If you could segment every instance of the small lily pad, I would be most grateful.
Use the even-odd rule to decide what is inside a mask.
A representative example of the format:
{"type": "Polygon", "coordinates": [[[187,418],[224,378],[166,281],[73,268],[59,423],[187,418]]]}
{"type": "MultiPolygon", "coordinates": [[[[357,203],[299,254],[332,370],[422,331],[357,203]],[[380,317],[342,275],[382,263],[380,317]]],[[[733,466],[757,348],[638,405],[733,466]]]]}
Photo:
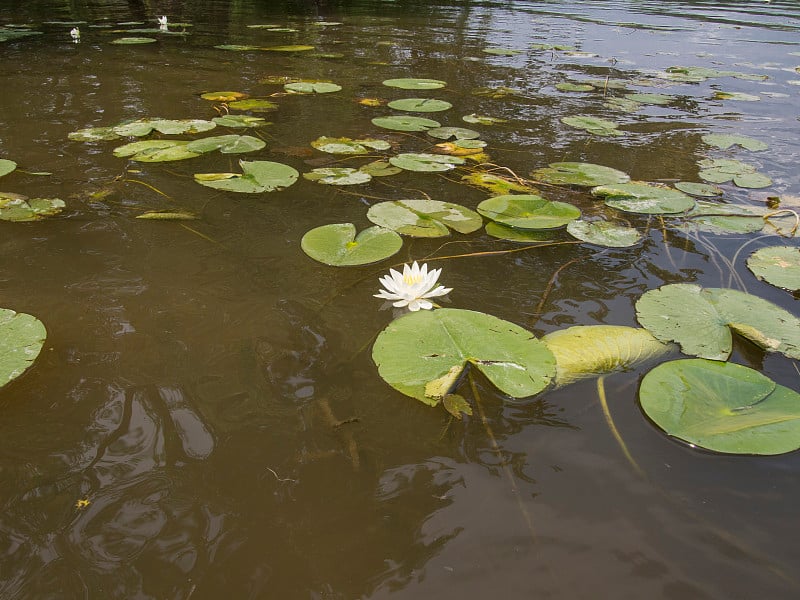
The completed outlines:
{"type": "Polygon", "coordinates": [[[555,85],[556,89],[563,92],[590,92],[595,90],[594,86],[587,84],[581,84],[569,82],[562,82],[555,85]]]}
{"type": "Polygon", "coordinates": [[[381,117],[373,118],[371,122],[375,125],[382,128],[398,131],[419,132],[428,130],[433,128],[437,128],[442,125],[438,122],[433,120],[420,117],[406,116],[390,116],[386,117],[381,117]]]}
{"type": "Polygon", "coordinates": [[[581,216],[580,210],[572,204],[554,201],[549,201],[539,196],[529,194],[527,195],[506,195],[490,198],[481,202],[477,207],[477,211],[482,215],[504,225],[521,229],[553,229],[561,227],[581,216]]]}
{"type": "Polygon", "coordinates": [[[279,45],[277,46],[266,47],[262,49],[267,51],[284,52],[303,52],[313,50],[316,48],[314,46],[306,45],[279,45]]]}
{"type": "Polygon", "coordinates": [[[257,112],[270,112],[278,109],[278,105],[271,101],[264,99],[251,98],[251,99],[240,100],[228,103],[228,109],[257,112]]]}
{"type": "Polygon", "coordinates": [[[601,136],[619,136],[624,134],[618,130],[619,125],[617,123],[601,118],[583,115],[585,116],[563,117],[560,121],[569,126],[584,130],[590,133],[601,136]]]}
{"type": "Polygon", "coordinates": [[[373,177],[368,173],[355,168],[333,167],[321,168],[314,169],[310,172],[303,175],[305,179],[328,185],[354,185],[366,183],[370,181],[373,177]]]}
{"type": "Polygon", "coordinates": [[[738,187],[752,189],[758,189],[771,186],[773,182],[769,177],[760,173],[744,173],[733,176],[733,183],[738,187]]]}
{"type": "Polygon", "coordinates": [[[690,224],[701,230],[716,233],[730,233],[741,234],[761,231],[764,226],[763,212],[751,206],[724,204],[702,201],[698,201],[695,206],[687,215],[690,224]]]}
{"type": "Polygon", "coordinates": [[[708,184],[692,182],[685,182],[681,181],[674,184],[675,188],[689,195],[700,197],[713,197],[723,195],[723,190],[717,186],[708,184]]]}
{"type": "Polygon", "coordinates": [[[197,157],[201,153],[189,151],[187,148],[189,141],[173,140],[144,140],[123,145],[114,149],[113,154],[117,157],[128,157],[132,160],[140,162],[165,162],[189,159],[197,157]]]}
{"type": "Polygon", "coordinates": [[[635,229],[631,227],[618,225],[605,221],[587,221],[579,219],[567,223],[567,232],[579,240],[599,246],[618,248],[634,246],[640,242],[642,235],[635,229]]]}
{"type": "Polygon", "coordinates": [[[255,117],[247,115],[226,115],[213,118],[212,121],[219,126],[234,128],[246,128],[263,126],[268,124],[265,118],[259,117],[255,117]]]}
{"type": "Polygon", "coordinates": [[[730,181],[736,176],[753,173],[757,171],[756,167],[734,159],[704,159],[699,162],[700,167],[699,176],[706,181],[713,183],[724,183],[730,181]]]}
{"type": "Polygon", "coordinates": [[[632,101],[642,104],[661,105],[666,105],[671,103],[675,100],[674,96],[664,94],[648,93],[632,93],[628,94],[625,94],[625,98],[632,101]]]}
{"type": "Polygon", "coordinates": [[[299,176],[298,172],[290,166],[269,161],[239,161],[243,174],[227,173],[218,173],[198,174],[194,175],[195,180],[202,185],[216,189],[244,193],[255,193],[270,192],[283,189],[295,183],[299,176]]]}
{"type": "Polygon", "coordinates": [[[230,51],[236,51],[240,52],[251,51],[258,51],[263,49],[259,46],[250,45],[230,44],[215,45],[214,48],[219,49],[230,51]]]}
{"type": "Polygon", "coordinates": [[[749,102],[760,101],[761,98],[758,96],[750,94],[738,92],[732,92],[718,91],[714,93],[714,98],[720,100],[725,100],[744,101],[749,102]]]}
{"type": "Polygon", "coordinates": [[[473,114],[466,115],[462,117],[462,120],[468,123],[474,124],[489,125],[494,125],[509,122],[505,119],[499,118],[491,116],[472,113],[473,114]]]}
{"type": "Polygon", "coordinates": [[[617,110],[622,112],[631,114],[636,112],[642,108],[642,104],[628,98],[611,98],[607,98],[602,105],[613,110],[617,110]]]}
{"type": "Polygon", "coordinates": [[[0,177],[4,176],[14,171],[17,167],[17,163],[13,161],[6,159],[0,159],[0,177]]]}
{"type": "Polygon", "coordinates": [[[116,39],[110,42],[111,44],[120,45],[137,45],[148,44],[157,42],[157,39],[153,38],[145,37],[124,37],[116,39]]]}
{"type": "Polygon", "coordinates": [[[452,108],[452,104],[443,100],[420,98],[406,98],[392,101],[388,103],[389,107],[397,110],[401,110],[411,112],[438,112],[447,110],[452,108]]]}
{"type": "Polygon", "coordinates": [[[800,290],[800,248],[789,246],[772,246],[762,248],[751,254],[747,261],[748,268],[759,278],[775,286],[791,291],[800,290]]]}
{"type": "Polygon", "coordinates": [[[495,196],[506,195],[512,192],[527,194],[534,194],[539,193],[537,189],[523,180],[506,177],[486,172],[476,171],[462,177],[462,181],[474,186],[480,187],[489,191],[495,196]]]}
{"type": "Polygon", "coordinates": [[[355,140],[347,137],[337,138],[322,136],[311,142],[311,146],[323,152],[334,154],[367,154],[371,150],[387,150],[391,148],[391,144],[387,141],[367,138],[355,140]]]}
{"type": "Polygon", "coordinates": [[[119,124],[113,127],[113,132],[119,136],[126,137],[142,137],[156,131],[166,135],[191,134],[208,131],[215,128],[217,124],[212,121],[197,119],[182,119],[178,120],[170,119],[141,119],[119,124]]]}
{"type": "Polygon", "coordinates": [[[60,213],[66,204],[60,199],[56,198],[36,198],[30,199],[24,195],[7,192],[0,192],[0,220],[15,222],[28,222],[40,220],[46,217],[60,213]]]}
{"type": "Polygon", "coordinates": [[[197,220],[198,218],[195,214],[187,212],[165,211],[149,211],[136,216],[135,219],[150,220],[163,220],[172,221],[197,220]]]}
{"type": "Polygon", "coordinates": [[[327,82],[297,82],[293,83],[288,83],[284,85],[284,89],[289,92],[304,94],[316,94],[331,93],[341,91],[342,87],[338,84],[327,82]]]}
{"type": "Polygon", "coordinates": [[[434,79],[416,78],[398,78],[396,79],[389,79],[382,82],[385,86],[411,90],[426,90],[442,88],[446,86],[446,82],[434,79]]]}
{"type": "Polygon", "coordinates": [[[216,91],[214,92],[207,92],[200,95],[201,98],[211,101],[218,102],[230,102],[243,99],[248,97],[248,94],[234,91],[216,91]]]}
{"type": "Polygon", "coordinates": [[[355,226],[351,223],[325,225],[311,230],[302,237],[301,248],[308,256],[322,263],[334,266],[352,266],[370,264],[383,260],[397,253],[402,246],[402,239],[400,235],[392,230],[376,226],[365,229],[357,235],[355,226]]]}
{"type": "Polygon", "coordinates": [[[800,449],[800,394],[777,384],[759,372],[741,365],[701,359],[686,359],[662,364],[648,373],[642,381],[639,392],[640,403],[645,414],[663,431],[694,446],[717,452],[735,454],[776,455],[800,449]]]}
{"type": "Polygon", "coordinates": [[[620,184],[629,182],[630,178],[626,173],[606,166],[589,163],[575,162],[550,163],[547,168],[538,169],[531,174],[535,180],[555,185],[568,185],[586,187],[592,187],[602,185],[620,184]]]}
{"type": "Polygon", "coordinates": [[[389,161],[392,165],[409,171],[422,172],[442,172],[454,169],[456,165],[464,164],[465,160],[461,157],[422,153],[405,153],[390,158],[389,161]]]}
{"type": "Polygon", "coordinates": [[[186,145],[185,149],[190,152],[201,153],[205,153],[217,150],[224,154],[241,153],[256,151],[264,148],[266,144],[263,140],[251,136],[230,134],[231,135],[213,136],[193,141],[186,145]]]}
{"type": "Polygon", "coordinates": [[[391,176],[399,173],[403,171],[403,169],[391,165],[388,161],[378,160],[363,165],[358,169],[374,177],[391,176]]]}
{"type": "Polygon", "coordinates": [[[401,234],[413,237],[441,237],[449,235],[449,228],[466,235],[480,228],[483,223],[481,216],[472,210],[457,204],[433,200],[397,200],[377,203],[368,209],[367,218],[374,224],[394,230],[401,234]]]}
{"type": "Polygon", "coordinates": [[[437,127],[439,128],[428,129],[427,134],[437,139],[448,140],[452,138],[459,140],[470,140],[479,138],[481,134],[478,132],[470,129],[458,127],[437,127]]]}
{"type": "Polygon", "coordinates": [[[115,132],[113,127],[97,127],[93,128],[87,128],[75,131],[68,134],[68,139],[75,141],[90,142],[116,140],[121,138],[121,136],[115,132]]]}
{"type": "Polygon", "coordinates": [[[768,148],[768,144],[756,139],[747,136],[730,134],[709,134],[701,136],[702,141],[709,145],[720,149],[725,150],[737,145],[745,149],[752,151],[761,151],[768,148]]]}
{"type": "Polygon", "coordinates": [[[0,387],[4,386],[24,373],[33,363],[40,353],[47,336],[47,331],[41,321],[29,314],[19,313],[7,308],[0,308],[0,387]]]}
{"type": "Polygon", "coordinates": [[[487,47],[482,50],[484,53],[493,55],[502,56],[513,56],[518,55],[523,53],[523,50],[505,48],[497,47],[487,47]]]}
{"type": "Polygon", "coordinates": [[[643,214],[675,214],[685,212],[695,207],[695,201],[689,196],[678,190],[642,182],[630,182],[616,185],[599,186],[592,189],[592,195],[604,198],[607,206],[628,212],[643,214]]]}

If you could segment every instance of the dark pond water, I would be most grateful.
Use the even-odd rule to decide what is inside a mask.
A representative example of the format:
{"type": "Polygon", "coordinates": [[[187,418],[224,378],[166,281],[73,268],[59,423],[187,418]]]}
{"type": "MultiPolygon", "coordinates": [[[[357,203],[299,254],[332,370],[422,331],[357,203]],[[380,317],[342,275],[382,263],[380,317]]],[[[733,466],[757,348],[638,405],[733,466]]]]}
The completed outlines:
{"type": "MultiPolygon", "coordinates": [[[[480,378],[459,390],[472,401],[479,395],[483,413],[461,423],[392,389],[378,375],[370,353],[372,339],[394,318],[373,295],[387,266],[418,259],[442,268],[451,307],[485,312],[543,334],[576,324],[637,325],[633,303],[647,290],[672,282],[744,289],[798,314],[797,299],[749,274],[743,260],[760,246],[797,243],[777,235],[702,232],[641,214],[616,215],[645,234],[640,245],[615,250],[583,243],[435,261],[435,257],[519,248],[481,232],[429,240],[406,238],[400,254],[378,265],[336,269],[313,261],[300,250],[300,237],[313,226],[349,222],[367,228],[366,210],[380,200],[429,197],[475,207],[488,193],[459,183],[460,174],[404,173],[356,186],[327,186],[303,179],[283,191],[253,195],[221,192],[194,183],[193,173],[238,171],[238,159],[279,161],[304,173],[340,158],[310,148],[318,136],[388,137],[398,152],[425,151],[431,141],[377,128],[370,119],[397,112],[356,101],[420,96],[380,84],[398,76],[445,79],[448,87],[423,93],[454,105],[432,117],[447,125],[479,128],[491,161],[524,177],[553,161],[586,161],[611,166],[645,181],[698,181],[698,159],[725,156],[747,160],[775,182],[760,191],[723,184],[725,201],[758,207],[771,195],[797,207],[800,188],[798,121],[800,10],[795,2],[266,2],[251,0],[41,2],[3,1],[0,25],[28,25],[43,34],[0,43],[0,156],[20,165],[0,182],[1,190],[66,201],[62,214],[34,223],[1,222],[0,306],[40,317],[49,334],[35,366],[0,392],[0,598],[16,598],[328,598],[797,598],[800,594],[799,454],[759,457],[713,455],[674,442],[650,424],[637,404],[640,370],[608,376],[604,388],[616,428],[640,471],[627,459],[605,421],[594,379],[513,402],[480,378]],[[219,114],[200,93],[230,89],[263,98],[282,89],[259,81],[271,75],[335,81],[342,91],[318,96],[274,96],[279,110],[264,115],[272,124],[246,132],[266,139],[267,148],[248,155],[210,153],[187,161],[139,164],[111,154],[124,141],[69,141],[69,132],[147,117],[211,119],[219,114]],[[627,113],[603,107],[603,92],[567,93],[553,87],[566,79],[628,79],[631,91],[675,94],[675,103],[627,113]],[[151,28],[162,13],[173,23],[190,23],[185,35],[154,35],[156,44],[112,45],[122,22],[143,21],[151,28]],[[681,85],[655,75],[680,64],[769,76],[764,80],[721,78],[681,85]],[[769,144],[767,151],[715,151],[699,139],[708,132],[747,134],[769,144]],[[621,122],[622,137],[600,137],[566,126],[561,117],[588,113],[621,122]],[[214,48],[221,44],[259,45],[307,44],[341,58],[214,48]],[[190,210],[200,219],[187,222],[135,220],[146,210],[190,210]],[[508,120],[499,126],[468,125],[460,118],[474,112],[508,120]],[[715,100],[716,90],[754,95],[759,101],[715,100]],[[533,50],[540,43],[574,45],[581,53],[533,50]],[[487,46],[523,50],[512,57],[485,54],[487,46]],[[513,94],[493,99],[480,88],[511,88],[513,94]],[[273,23],[296,31],[272,32],[247,26],[273,23]],[[70,40],[72,21],[82,21],[80,43],[70,40]]],[[[799,374],[791,360],[738,341],[731,358],[797,390],[799,374]]],[[[555,188],[542,192],[596,214],[608,212],[585,192],[555,188]]],[[[552,240],[573,240],[562,230],[552,240]]]]}

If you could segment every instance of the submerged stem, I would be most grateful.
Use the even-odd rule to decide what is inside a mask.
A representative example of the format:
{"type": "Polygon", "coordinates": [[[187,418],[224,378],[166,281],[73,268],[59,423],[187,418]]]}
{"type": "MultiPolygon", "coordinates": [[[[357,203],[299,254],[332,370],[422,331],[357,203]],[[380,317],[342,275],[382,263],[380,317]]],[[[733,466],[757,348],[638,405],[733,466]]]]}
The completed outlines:
{"type": "Polygon", "coordinates": [[[607,402],[604,385],[605,375],[601,375],[597,380],[597,385],[598,395],[605,419],[611,432],[629,463],[640,477],[646,478],[644,473],[629,451],[621,435],[616,427],[611,415],[607,402]]]}

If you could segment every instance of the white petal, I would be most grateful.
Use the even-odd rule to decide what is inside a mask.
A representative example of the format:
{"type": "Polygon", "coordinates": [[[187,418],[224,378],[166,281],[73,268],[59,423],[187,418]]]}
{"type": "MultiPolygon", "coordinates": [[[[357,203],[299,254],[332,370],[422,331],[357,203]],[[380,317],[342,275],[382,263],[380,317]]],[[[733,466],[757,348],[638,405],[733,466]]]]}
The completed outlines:
{"type": "Polygon", "coordinates": [[[443,286],[439,286],[439,287],[423,295],[427,298],[432,297],[443,296],[449,293],[453,288],[446,288],[443,286]]]}
{"type": "Polygon", "coordinates": [[[419,308],[426,310],[429,310],[433,308],[433,303],[430,302],[426,300],[420,299],[419,301],[418,299],[418,304],[419,308]]]}
{"type": "Polygon", "coordinates": [[[420,309],[420,302],[417,300],[412,300],[408,305],[409,310],[413,312],[419,311],[420,309]]]}
{"type": "MultiPolygon", "coordinates": [[[[409,301],[407,300],[399,300],[395,302],[394,301],[393,306],[399,308],[409,305],[409,301]]],[[[411,309],[414,310],[416,309],[411,309]]]]}

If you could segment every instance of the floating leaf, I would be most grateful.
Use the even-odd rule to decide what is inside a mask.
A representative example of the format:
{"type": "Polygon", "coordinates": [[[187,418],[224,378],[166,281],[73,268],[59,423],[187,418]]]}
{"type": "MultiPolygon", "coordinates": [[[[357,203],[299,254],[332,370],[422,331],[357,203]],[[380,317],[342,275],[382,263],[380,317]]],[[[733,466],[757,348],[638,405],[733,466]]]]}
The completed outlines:
{"type": "Polygon", "coordinates": [[[152,133],[154,130],[166,135],[189,134],[204,132],[216,128],[216,122],[198,119],[183,119],[179,120],[165,119],[140,119],[138,120],[120,124],[113,127],[113,132],[119,136],[128,137],[128,136],[141,137],[152,133]]]}
{"type": "Polygon", "coordinates": [[[284,164],[267,161],[238,161],[243,171],[242,175],[229,173],[195,174],[195,180],[202,185],[222,190],[245,193],[256,193],[269,192],[286,188],[296,182],[300,174],[293,168],[284,164]]]}
{"type": "Polygon", "coordinates": [[[555,357],[557,368],[556,385],[563,386],[579,380],[613,372],[626,371],[648,362],[662,357],[672,351],[674,347],[660,341],[645,329],[620,326],[597,325],[593,326],[576,326],[552,332],[541,338],[555,357]]]}
{"type": "Polygon", "coordinates": [[[387,129],[399,131],[425,131],[433,128],[437,128],[442,125],[438,122],[433,120],[420,117],[406,116],[389,116],[387,117],[379,117],[372,119],[372,123],[377,126],[387,129]]]}
{"type": "Polygon", "coordinates": [[[642,236],[636,229],[626,226],[621,226],[605,221],[587,221],[579,219],[567,223],[567,231],[574,237],[585,242],[601,246],[619,248],[634,246],[640,241],[642,236]]]}
{"type": "Polygon", "coordinates": [[[41,321],[28,314],[16,312],[10,309],[0,308],[0,388],[24,373],[38,357],[48,333],[41,321]]]}
{"type": "Polygon", "coordinates": [[[547,168],[538,169],[531,174],[535,180],[556,185],[571,185],[585,187],[592,187],[602,185],[622,184],[630,181],[630,177],[625,173],[609,167],[590,163],[574,162],[550,163],[547,168]]]}
{"type": "Polygon", "coordinates": [[[643,214],[672,214],[681,213],[692,209],[695,205],[694,199],[678,190],[642,182],[631,182],[615,185],[599,186],[592,189],[592,195],[604,198],[607,206],[628,212],[643,214]]]}
{"type": "Polygon", "coordinates": [[[560,120],[565,124],[576,128],[585,130],[590,133],[601,136],[619,136],[624,134],[618,130],[619,125],[611,121],[597,117],[587,116],[576,116],[572,117],[564,117],[560,120]]]}
{"type": "Polygon", "coordinates": [[[530,45],[530,48],[534,50],[545,51],[551,51],[555,50],[560,51],[573,51],[576,49],[572,46],[566,45],[555,45],[544,43],[535,43],[530,45]]]}
{"type": "Polygon", "coordinates": [[[200,98],[217,102],[229,102],[243,99],[248,97],[248,94],[234,91],[218,91],[214,92],[208,92],[201,94],[200,98]]]}
{"type": "Polygon", "coordinates": [[[228,103],[228,108],[235,110],[244,110],[256,112],[270,112],[278,109],[278,105],[275,103],[265,99],[260,99],[252,98],[250,99],[240,100],[228,103]]]}
{"type": "Polygon", "coordinates": [[[419,153],[405,153],[390,158],[389,161],[392,165],[409,171],[422,172],[441,172],[454,169],[456,165],[464,164],[464,159],[454,156],[444,156],[435,154],[419,153]]]}
{"type": "Polygon", "coordinates": [[[371,139],[367,138],[355,140],[346,137],[336,138],[322,136],[311,142],[311,146],[321,151],[333,154],[367,154],[371,150],[387,150],[391,148],[391,144],[383,140],[371,139]]]}
{"type": "Polygon", "coordinates": [[[115,132],[113,127],[97,127],[95,128],[88,128],[69,133],[68,136],[69,140],[86,142],[103,141],[120,139],[121,136],[115,132]]]}
{"type": "Polygon", "coordinates": [[[411,90],[423,90],[438,89],[446,86],[446,82],[434,79],[416,78],[398,78],[396,79],[389,79],[382,82],[386,86],[411,90]]]}
{"type": "Polygon", "coordinates": [[[132,160],[140,162],[164,162],[188,159],[196,157],[201,153],[193,152],[187,149],[189,142],[177,140],[145,140],[126,144],[113,150],[113,155],[119,157],[128,157],[132,160]]]}
{"type": "Polygon", "coordinates": [[[496,222],[488,222],[485,227],[486,234],[499,239],[515,242],[526,243],[547,242],[552,240],[551,232],[548,230],[525,230],[507,226],[496,222]]]}
{"type": "Polygon", "coordinates": [[[773,246],[762,248],[751,254],[747,261],[748,268],[759,278],[775,286],[792,291],[800,290],[800,248],[788,246],[773,246]]]}
{"type": "Polygon", "coordinates": [[[664,94],[648,93],[632,93],[628,94],[625,94],[625,98],[632,101],[642,104],[661,105],[666,105],[671,103],[675,100],[674,96],[664,94]]]}
{"type": "Polygon", "coordinates": [[[435,145],[436,152],[452,156],[470,156],[483,155],[482,148],[486,146],[486,143],[480,140],[458,140],[455,142],[446,142],[435,145]]]}
{"type": "Polygon", "coordinates": [[[474,124],[491,125],[505,123],[508,121],[505,119],[473,113],[472,114],[466,115],[462,117],[462,120],[468,123],[474,124]]]}
{"type": "Polygon", "coordinates": [[[454,384],[467,366],[476,368],[503,393],[515,398],[522,398],[536,394],[547,387],[555,375],[555,359],[547,347],[530,332],[514,324],[480,312],[454,309],[438,309],[433,311],[414,312],[395,320],[379,334],[374,344],[372,356],[381,377],[390,385],[402,393],[431,406],[437,405],[448,390],[444,390],[445,385],[430,386],[443,378],[454,384]]]}
{"type": "Polygon", "coordinates": [[[580,84],[569,82],[562,82],[555,85],[555,88],[560,91],[567,92],[590,92],[595,90],[594,86],[587,84],[580,84]]]}
{"type": "Polygon", "coordinates": [[[0,192],[0,220],[15,222],[26,222],[35,221],[60,213],[65,206],[64,202],[57,198],[37,198],[29,199],[23,195],[6,192],[0,192]]]}
{"type": "Polygon", "coordinates": [[[267,145],[263,140],[251,136],[230,134],[231,135],[213,136],[193,141],[186,145],[186,150],[198,153],[205,153],[217,150],[225,154],[252,152],[263,148],[267,145]]]}
{"type": "Polygon", "coordinates": [[[137,219],[150,220],[197,220],[198,217],[195,214],[186,212],[164,211],[149,211],[136,216],[137,219]]]}
{"type": "Polygon", "coordinates": [[[521,229],[552,229],[562,227],[571,221],[579,218],[581,214],[580,210],[572,204],[546,200],[538,195],[506,195],[490,198],[481,202],[477,207],[477,211],[484,216],[501,224],[521,229]]]}
{"type": "Polygon", "coordinates": [[[698,162],[701,167],[699,175],[704,180],[714,183],[724,183],[731,180],[736,176],[752,173],[756,173],[756,168],[753,166],[734,159],[704,159],[698,162]]]}
{"type": "Polygon", "coordinates": [[[699,359],[686,359],[662,364],[648,373],[642,381],[639,392],[642,409],[654,423],[668,434],[698,447],[717,452],[736,454],[775,455],[800,449],[800,394],[780,385],[755,370],[740,365],[699,359]]]}
{"type": "Polygon", "coordinates": [[[429,129],[426,134],[438,139],[447,140],[453,138],[457,140],[470,140],[479,138],[481,134],[478,132],[470,129],[458,127],[439,127],[437,128],[429,129]]]}
{"type": "Polygon", "coordinates": [[[227,44],[223,44],[214,46],[214,48],[219,49],[231,51],[256,51],[263,49],[259,46],[249,45],[227,44]]]}
{"type": "Polygon", "coordinates": [[[720,100],[724,100],[745,101],[750,102],[759,101],[761,97],[754,95],[745,93],[737,92],[732,92],[716,91],[713,98],[720,100]]]}
{"type": "Polygon", "coordinates": [[[6,159],[0,159],[0,177],[4,176],[14,171],[17,167],[17,163],[13,161],[6,159]]]}
{"type": "Polygon", "coordinates": [[[314,169],[310,172],[303,175],[305,179],[328,185],[353,185],[365,183],[370,181],[372,177],[369,173],[353,168],[330,167],[328,168],[320,168],[314,169]]]}
{"type": "Polygon", "coordinates": [[[157,41],[155,38],[143,37],[123,37],[112,41],[111,44],[122,45],[136,45],[153,43],[157,41]]]}
{"type": "Polygon", "coordinates": [[[733,176],[733,183],[738,187],[752,189],[758,189],[771,186],[773,182],[769,177],[760,173],[744,173],[733,176]]]}
{"type": "Polygon", "coordinates": [[[718,187],[713,185],[691,182],[685,182],[681,181],[674,184],[675,188],[689,195],[703,197],[712,197],[722,195],[723,191],[718,187]]]}
{"type": "Polygon", "coordinates": [[[670,284],[646,293],[636,302],[637,318],[641,324],[663,342],[673,341],[678,343],[685,354],[716,360],[728,360],[732,347],[730,328],[767,351],[783,353],[791,358],[800,358],[800,320],[783,309],[764,299],[734,290],[718,288],[704,288],[691,284],[670,284]]]}
{"type": "Polygon", "coordinates": [[[698,201],[693,209],[686,215],[691,219],[690,223],[702,230],[718,233],[753,233],[761,230],[764,226],[763,211],[759,211],[753,207],[747,206],[722,204],[702,201],[698,201]]]}
{"type": "Polygon", "coordinates": [[[284,89],[289,92],[304,94],[314,94],[331,93],[339,91],[343,88],[340,85],[328,82],[297,82],[293,83],[288,83],[284,85],[284,89]]]}
{"type": "Polygon", "coordinates": [[[512,192],[527,193],[537,194],[538,190],[520,179],[514,179],[497,175],[490,173],[476,171],[462,177],[462,181],[472,185],[480,187],[488,190],[495,196],[506,195],[512,192]]]}
{"type": "Polygon", "coordinates": [[[369,208],[367,218],[377,225],[394,230],[401,234],[416,237],[440,237],[449,235],[449,228],[464,234],[470,233],[480,228],[483,223],[481,216],[475,212],[461,205],[433,200],[399,200],[378,203],[369,208]]]}
{"type": "Polygon", "coordinates": [[[255,117],[247,115],[225,115],[223,116],[213,118],[212,121],[219,126],[222,126],[232,128],[243,128],[256,127],[268,124],[264,118],[260,117],[255,117]]]}
{"type": "Polygon", "coordinates": [[[752,151],[761,151],[768,148],[768,144],[756,139],[747,136],[730,134],[709,134],[701,136],[702,141],[709,145],[720,149],[725,150],[737,145],[745,149],[752,151]]]}
{"type": "Polygon", "coordinates": [[[314,46],[306,45],[278,45],[280,46],[275,46],[263,48],[263,50],[269,51],[284,52],[302,52],[307,51],[314,50],[314,46]]]}
{"type": "Polygon", "coordinates": [[[322,263],[334,266],[349,266],[371,264],[385,259],[397,253],[402,246],[402,238],[393,230],[375,226],[366,229],[357,235],[355,226],[351,223],[325,225],[311,230],[302,237],[301,248],[308,256],[322,263]]]}
{"type": "Polygon", "coordinates": [[[628,98],[607,98],[603,104],[605,107],[627,113],[634,113],[641,109],[642,104],[628,98]]]}
{"type": "Polygon", "coordinates": [[[388,103],[389,107],[397,110],[401,110],[411,112],[438,112],[450,109],[452,104],[443,100],[419,98],[407,98],[392,101],[388,103]]]}
{"type": "Polygon", "coordinates": [[[378,160],[362,166],[358,169],[374,177],[389,176],[402,172],[401,168],[391,165],[388,161],[378,160]]]}
{"type": "Polygon", "coordinates": [[[496,47],[490,47],[482,49],[482,51],[487,54],[502,56],[516,56],[514,55],[522,54],[522,50],[504,48],[496,47]]]}

